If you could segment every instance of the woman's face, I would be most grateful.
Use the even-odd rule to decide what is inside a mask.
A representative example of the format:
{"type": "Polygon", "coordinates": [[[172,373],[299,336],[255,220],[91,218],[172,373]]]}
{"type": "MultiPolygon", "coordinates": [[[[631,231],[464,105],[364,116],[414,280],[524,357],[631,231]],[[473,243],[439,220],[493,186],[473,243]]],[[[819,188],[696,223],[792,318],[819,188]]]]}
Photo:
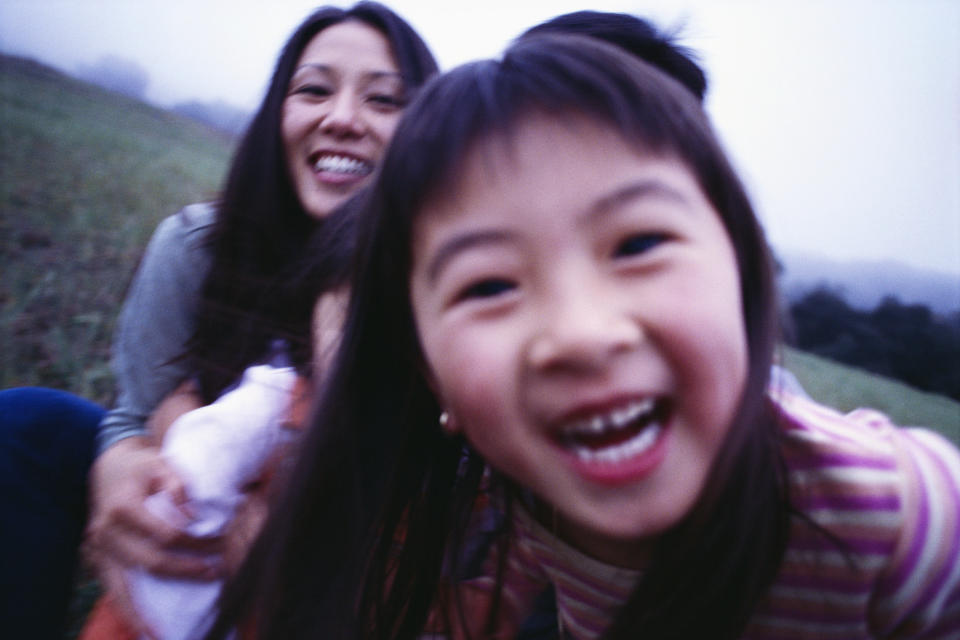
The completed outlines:
{"type": "Polygon", "coordinates": [[[719,217],[688,170],[680,161],[642,153],[624,143],[617,133],[588,121],[531,116],[520,123],[506,143],[481,143],[466,158],[454,188],[424,205],[413,227],[413,266],[410,284],[414,316],[435,389],[450,417],[449,428],[460,429],[485,460],[556,508],[562,535],[592,555],[616,565],[641,561],[651,539],[677,523],[693,508],[728,430],[744,387],[749,365],[735,253],[719,217]]]}
{"type": "Polygon", "coordinates": [[[326,28],[314,37],[304,49],[291,78],[281,117],[281,129],[287,166],[291,181],[302,205],[309,214],[317,218],[326,217],[368,180],[389,142],[406,101],[405,88],[386,37],[379,31],[359,21],[345,21],[326,28]]]}

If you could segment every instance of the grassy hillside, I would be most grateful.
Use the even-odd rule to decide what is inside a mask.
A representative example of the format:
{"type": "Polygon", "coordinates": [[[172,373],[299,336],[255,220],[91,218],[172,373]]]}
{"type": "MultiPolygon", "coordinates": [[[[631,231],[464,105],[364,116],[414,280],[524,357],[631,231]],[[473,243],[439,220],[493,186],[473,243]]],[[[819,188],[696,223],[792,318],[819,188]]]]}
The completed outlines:
{"type": "Polygon", "coordinates": [[[821,402],[844,412],[861,407],[870,407],[884,412],[901,426],[925,426],[935,429],[960,446],[960,404],[947,397],[919,391],[904,384],[851,367],[833,362],[814,355],[787,348],[782,353],[785,366],[795,375],[810,396],[821,402]]]}
{"type": "Polygon", "coordinates": [[[112,382],[107,364],[109,343],[117,310],[143,248],[158,221],[188,203],[213,197],[219,188],[234,142],[228,137],[185,118],[75,80],[29,60],[0,56],[0,266],[0,388],[24,385],[44,385],[67,389],[102,403],[111,402],[112,382]]]}

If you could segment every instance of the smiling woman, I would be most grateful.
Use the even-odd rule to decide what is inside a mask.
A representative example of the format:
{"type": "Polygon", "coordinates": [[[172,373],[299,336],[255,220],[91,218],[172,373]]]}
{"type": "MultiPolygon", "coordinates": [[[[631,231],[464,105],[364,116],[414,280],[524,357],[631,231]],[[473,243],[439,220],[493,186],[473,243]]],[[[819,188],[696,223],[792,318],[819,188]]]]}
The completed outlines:
{"type": "MultiPolygon", "coordinates": [[[[363,2],[350,9],[321,8],[294,32],[281,54],[266,97],[239,146],[221,200],[213,205],[194,205],[164,222],[147,252],[122,313],[115,352],[120,390],[118,406],[105,417],[99,438],[101,453],[92,471],[93,512],[89,537],[110,592],[135,627],[143,629],[145,622],[127,602],[125,582],[118,574],[122,566],[146,567],[152,573],[207,580],[221,572],[219,557],[187,557],[174,551],[184,547],[216,548],[209,540],[199,540],[143,509],[143,499],[161,486],[177,504],[190,488],[176,463],[160,457],[157,445],[171,421],[189,409],[213,402],[253,364],[264,362],[292,364],[304,376],[310,377],[313,305],[318,295],[343,285],[344,262],[349,259],[349,210],[336,210],[365,184],[382,156],[408,98],[437,68],[423,41],[402,19],[381,4],[363,2]],[[150,438],[144,439],[143,422],[175,385],[182,385],[152,418],[150,438]],[[311,236],[319,236],[325,249],[315,256],[311,236]],[[300,276],[308,264],[309,277],[300,276]]],[[[191,619],[181,607],[178,622],[203,620],[203,608],[191,619]]],[[[160,606],[152,613],[169,617],[160,606]]]]}
{"type": "Polygon", "coordinates": [[[381,32],[361,22],[344,22],[325,30],[313,39],[303,52],[292,77],[284,105],[281,125],[287,166],[301,202],[310,215],[322,218],[365,181],[379,161],[391,136],[407,99],[403,78],[394,61],[388,42],[381,32]]]}
{"type": "MultiPolygon", "coordinates": [[[[421,37],[391,9],[373,2],[362,2],[348,9],[324,7],[309,15],[292,34],[280,54],[266,96],[237,148],[222,194],[216,202],[191,205],[161,223],[147,249],[121,312],[113,351],[119,400],[99,426],[98,456],[90,474],[92,505],[88,542],[118,612],[134,634],[148,628],[129,604],[124,577],[127,568],[138,567],[167,576],[207,580],[223,574],[220,535],[200,539],[186,533],[186,529],[145,509],[146,496],[164,490],[179,505],[189,493],[188,479],[158,449],[165,429],[177,416],[218,399],[252,364],[284,361],[309,377],[311,364],[311,320],[317,295],[341,286],[352,245],[351,211],[340,207],[366,184],[381,158],[407,100],[438,68],[421,37]]],[[[3,632],[15,637],[55,637],[57,620],[28,619],[22,615],[23,626],[4,627],[3,632]]],[[[37,492],[44,492],[43,471],[33,461],[39,450],[17,459],[16,477],[37,478],[37,492]]],[[[12,610],[35,611],[30,603],[45,601],[55,594],[21,590],[24,607],[7,601],[12,610]]],[[[89,451],[77,447],[77,467],[84,472],[91,463],[89,451]]],[[[84,514],[71,511],[68,516],[80,530],[84,514]]],[[[68,554],[61,573],[69,575],[75,555],[68,554]]],[[[70,487],[82,504],[88,487],[70,487]]],[[[229,452],[212,450],[209,456],[229,458],[229,452]]],[[[181,606],[176,616],[188,616],[181,606]]]]}

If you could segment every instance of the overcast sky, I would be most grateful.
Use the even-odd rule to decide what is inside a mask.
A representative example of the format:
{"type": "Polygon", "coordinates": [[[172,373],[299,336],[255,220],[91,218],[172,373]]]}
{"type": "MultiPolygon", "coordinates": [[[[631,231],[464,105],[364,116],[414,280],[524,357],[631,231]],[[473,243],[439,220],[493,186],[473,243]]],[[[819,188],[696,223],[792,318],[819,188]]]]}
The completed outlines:
{"type": "MultiPolygon", "coordinates": [[[[710,79],[707,107],[751,194],[778,252],[804,251],[838,259],[891,259],[960,276],[960,0],[592,0],[393,0],[390,5],[413,24],[433,49],[444,68],[475,58],[495,56],[522,29],[559,13],[584,8],[624,11],[650,18],[663,27],[684,24],[682,41],[699,52],[710,79]]],[[[150,72],[149,99],[164,105],[190,100],[222,100],[250,110],[258,104],[280,47],[293,29],[318,3],[299,0],[0,0],[0,50],[32,56],[71,72],[110,53],[132,60],[150,72]]]]}

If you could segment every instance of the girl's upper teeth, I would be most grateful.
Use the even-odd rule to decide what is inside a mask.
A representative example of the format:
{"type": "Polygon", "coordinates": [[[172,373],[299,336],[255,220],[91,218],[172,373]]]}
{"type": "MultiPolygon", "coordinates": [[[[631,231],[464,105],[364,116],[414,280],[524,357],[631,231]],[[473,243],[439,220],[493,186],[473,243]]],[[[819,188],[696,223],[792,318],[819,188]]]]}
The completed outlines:
{"type": "Polygon", "coordinates": [[[341,155],[323,155],[317,159],[314,166],[316,170],[343,173],[351,173],[365,175],[371,172],[371,168],[369,164],[357,159],[341,155]]]}
{"type": "Polygon", "coordinates": [[[599,434],[605,431],[624,427],[642,416],[649,413],[654,409],[655,403],[653,398],[632,402],[623,407],[574,422],[563,429],[569,435],[586,435],[599,434]]]}

